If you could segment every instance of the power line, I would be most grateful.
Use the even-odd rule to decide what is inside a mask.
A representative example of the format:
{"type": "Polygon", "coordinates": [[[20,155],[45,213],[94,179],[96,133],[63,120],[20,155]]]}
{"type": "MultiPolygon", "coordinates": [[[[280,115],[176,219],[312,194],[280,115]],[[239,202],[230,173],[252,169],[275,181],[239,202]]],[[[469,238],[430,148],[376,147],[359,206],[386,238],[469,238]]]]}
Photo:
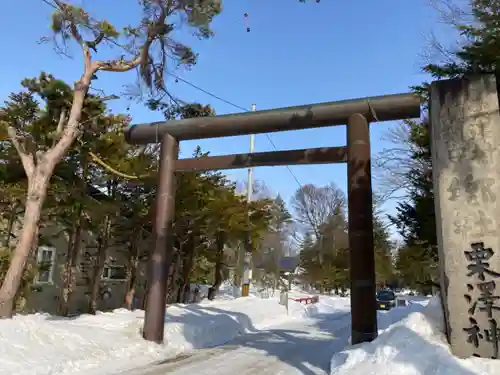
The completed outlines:
{"type": "MultiPolygon", "coordinates": [[[[241,110],[245,112],[252,112],[246,108],[245,108],[219,96],[188,81],[168,71],[167,74],[173,77],[177,80],[182,82],[196,89],[197,90],[202,92],[233,107],[241,110]]],[[[292,177],[301,189],[302,184],[293,172],[289,166],[285,166],[292,177]]],[[[277,151],[279,150],[269,134],[266,133],[264,134],[274,149],[277,151]]]]}

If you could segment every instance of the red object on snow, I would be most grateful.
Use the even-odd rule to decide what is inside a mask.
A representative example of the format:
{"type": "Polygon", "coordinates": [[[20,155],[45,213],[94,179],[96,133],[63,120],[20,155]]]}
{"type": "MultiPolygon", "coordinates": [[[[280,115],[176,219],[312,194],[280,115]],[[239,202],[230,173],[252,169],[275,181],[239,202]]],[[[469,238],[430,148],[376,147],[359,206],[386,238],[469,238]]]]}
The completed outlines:
{"type": "Polygon", "coordinates": [[[300,303],[311,304],[318,303],[319,301],[319,297],[317,296],[313,296],[309,297],[304,297],[295,299],[293,300],[300,303]]]}

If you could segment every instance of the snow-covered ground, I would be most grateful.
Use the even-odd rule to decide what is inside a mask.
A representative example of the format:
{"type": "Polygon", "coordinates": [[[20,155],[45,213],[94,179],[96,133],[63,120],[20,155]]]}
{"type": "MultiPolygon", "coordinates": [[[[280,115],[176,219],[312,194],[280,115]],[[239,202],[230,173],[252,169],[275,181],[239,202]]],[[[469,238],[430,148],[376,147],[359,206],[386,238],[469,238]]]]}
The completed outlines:
{"type": "MultiPolygon", "coordinates": [[[[203,301],[198,304],[168,306],[165,329],[165,337],[166,345],[156,345],[142,340],[140,332],[143,324],[144,312],[140,310],[130,311],[123,309],[95,315],[84,315],[74,318],[63,318],[42,314],[15,316],[13,320],[0,320],[0,375],[56,375],[69,374],[106,375],[147,365],[149,363],[178,355],[195,349],[211,347],[223,344],[244,333],[255,332],[269,326],[314,315],[336,311],[349,311],[349,300],[344,298],[332,298],[319,305],[304,306],[290,300],[288,314],[285,307],[278,303],[280,293],[271,298],[263,299],[256,296],[258,292],[253,289],[250,297],[234,299],[230,285],[224,285],[218,299],[214,301],[203,301]]],[[[292,292],[289,298],[297,298],[305,294],[298,292],[292,292]]]]}
{"type": "Polygon", "coordinates": [[[500,374],[500,361],[480,359],[458,360],[451,355],[443,333],[439,301],[425,298],[408,298],[409,305],[378,314],[379,336],[374,342],[348,347],[350,332],[349,298],[322,295],[318,304],[304,306],[292,300],[308,294],[295,290],[289,293],[289,311],[278,303],[279,292],[269,298],[260,298],[257,290],[251,290],[251,297],[234,299],[231,285],[225,285],[218,299],[197,304],[168,306],[165,330],[166,345],[157,345],[144,341],[140,334],[144,315],[143,311],[116,310],[112,312],[66,319],[40,314],[16,317],[12,320],[0,321],[0,375],[109,375],[124,371],[131,375],[193,374],[240,375],[312,374],[351,375],[363,374],[390,375],[487,375],[500,374]]]}
{"type": "Polygon", "coordinates": [[[338,313],[285,321],[263,330],[238,337],[224,345],[210,349],[204,349],[178,359],[155,364],[145,369],[126,373],[122,375],[191,375],[195,374],[206,375],[304,375],[329,375],[330,367],[331,353],[341,350],[347,343],[350,332],[350,315],[347,311],[338,313]]]}
{"type": "MultiPolygon", "coordinates": [[[[289,375],[329,375],[332,353],[338,352],[344,349],[348,344],[351,332],[350,325],[350,314],[345,307],[345,300],[335,297],[321,296],[320,301],[313,310],[309,305],[307,314],[301,314],[299,319],[285,321],[263,330],[238,337],[224,345],[211,349],[205,349],[173,360],[155,364],[146,368],[124,374],[125,375],[180,375],[200,374],[207,375],[274,375],[278,374],[289,375]]],[[[389,312],[379,312],[378,317],[380,329],[386,328],[396,320],[400,319],[416,309],[423,309],[422,304],[415,304],[414,307],[393,309],[389,312]]],[[[299,310],[299,306],[293,305],[299,310]]]]}
{"type": "Polygon", "coordinates": [[[444,334],[443,315],[440,300],[434,296],[427,304],[420,299],[408,307],[413,312],[402,320],[400,315],[406,308],[396,309],[386,316],[386,323],[394,323],[386,329],[381,331],[379,337],[371,343],[364,343],[334,354],[331,363],[331,375],[445,375],[500,375],[500,361],[496,360],[473,358],[462,360],[452,356],[444,334]]]}

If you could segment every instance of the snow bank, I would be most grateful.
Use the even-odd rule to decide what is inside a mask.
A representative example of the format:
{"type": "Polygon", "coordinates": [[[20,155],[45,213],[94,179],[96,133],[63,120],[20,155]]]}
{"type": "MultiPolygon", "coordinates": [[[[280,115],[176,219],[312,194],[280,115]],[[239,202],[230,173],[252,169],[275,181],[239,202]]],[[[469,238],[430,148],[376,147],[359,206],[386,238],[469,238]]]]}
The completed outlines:
{"type": "Polygon", "coordinates": [[[288,315],[286,308],[278,303],[279,295],[274,298],[262,299],[255,296],[236,299],[232,296],[232,289],[229,285],[223,288],[218,300],[212,301],[205,300],[198,304],[172,305],[167,308],[165,331],[166,345],[156,345],[143,340],[140,332],[143,324],[144,312],[140,310],[130,311],[123,309],[95,315],[84,315],[74,318],[63,318],[42,314],[16,316],[11,320],[0,320],[0,375],[75,375],[79,374],[94,375],[106,375],[143,366],[153,362],[178,355],[186,351],[223,344],[241,334],[253,331],[291,319],[331,312],[338,308],[348,309],[344,301],[328,297],[320,297],[320,304],[304,306],[292,301],[288,315]]]}
{"type": "Polygon", "coordinates": [[[485,375],[500,374],[500,361],[474,358],[461,360],[452,356],[444,334],[443,318],[440,301],[436,296],[424,307],[424,301],[412,304],[407,308],[394,309],[384,315],[379,315],[379,326],[383,327],[400,318],[399,314],[405,314],[404,310],[413,310],[413,312],[400,322],[390,325],[388,329],[382,331],[380,335],[375,341],[358,345],[334,355],[331,362],[331,375],[357,375],[361,374],[392,375],[485,375]]]}
{"type": "Polygon", "coordinates": [[[146,342],[141,338],[140,331],[143,325],[144,311],[138,310],[133,312],[121,309],[108,313],[100,313],[95,316],[85,315],[75,318],[61,318],[43,314],[17,316],[12,320],[0,320],[0,375],[47,375],[83,373],[105,375],[145,365],[158,359],[173,356],[189,350],[223,344],[240,334],[253,331],[288,318],[285,307],[280,305],[274,300],[264,300],[252,297],[230,301],[216,301],[199,304],[168,306],[165,329],[165,338],[167,345],[157,345],[146,342]]]}

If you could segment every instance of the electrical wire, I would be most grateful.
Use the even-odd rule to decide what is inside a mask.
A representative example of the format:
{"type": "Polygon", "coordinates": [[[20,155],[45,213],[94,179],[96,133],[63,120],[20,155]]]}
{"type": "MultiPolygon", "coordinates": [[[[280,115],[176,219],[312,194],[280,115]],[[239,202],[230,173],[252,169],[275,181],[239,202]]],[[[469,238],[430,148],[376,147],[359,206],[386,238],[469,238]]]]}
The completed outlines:
{"type": "MultiPolygon", "coordinates": [[[[186,84],[193,88],[229,105],[241,110],[245,112],[252,112],[246,108],[236,104],[213,93],[203,88],[174,74],[170,72],[166,74],[171,76],[177,80],[186,84]]],[[[289,166],[285,166],[288,171],[294,180],[301,189],[303,186],[301,182],[293,172],[289,166]]],[[[279,151],[276,145],[269,134],[266,133],[264,134],[275,151],[279,151]]]]}

